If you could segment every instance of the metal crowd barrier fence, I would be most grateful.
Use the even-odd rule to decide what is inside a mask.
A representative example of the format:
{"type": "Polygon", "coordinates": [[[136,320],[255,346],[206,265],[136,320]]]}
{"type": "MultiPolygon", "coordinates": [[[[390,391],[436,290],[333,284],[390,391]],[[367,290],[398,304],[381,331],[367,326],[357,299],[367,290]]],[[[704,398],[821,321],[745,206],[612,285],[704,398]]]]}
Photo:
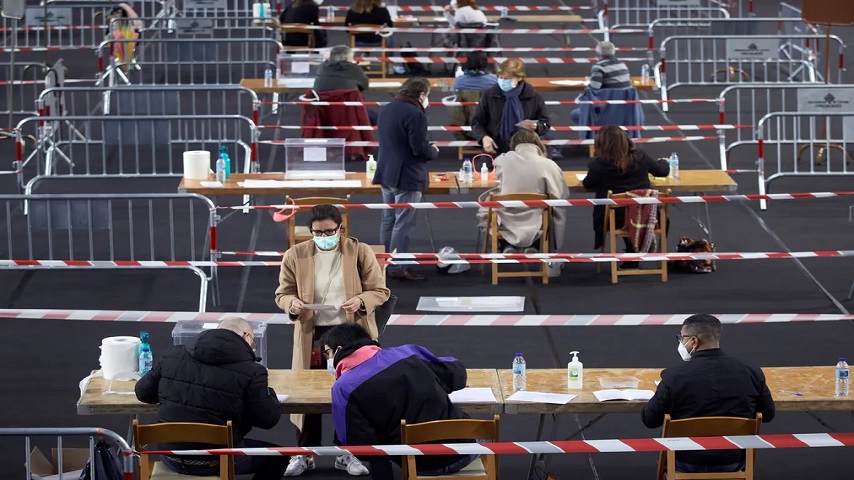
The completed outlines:
{"type": "Polygon", "coordinates": [[[7,61],[4,59],[0,61],[0,82],[5,99],[0,110],[0,116],[4,117],[9,129],[24,116],[30,116],[36,114],[33,102],[37,97],[44,82],[44,75],[47,67],[44,63],[26,62],[15,62],[7,61]]]}
{"type": "MultiPolygon", "coordinates": [[[[115,264],[117,260],[150,261],[205,261],[215,259],[217,216],[212,201],[199,194],[86,194],[0,195],[0,238],[6,239],[0,254],[4,259],[48,260],[47,264],[7,266],[3,269],[51,268],[50,261],[62,262],[64,266],[93,269],[130,268],[115,264]]],[[[191,265],[186,267],[200,278],[199,311],[205,311],[209,284],[216,281],[215,266],[211,268],[209,277],[199,266],[191,265]]]]}
{"type": "Polygon", "coordinates": [[[730,18],[729,12],[710,0],[699,0],[683,2],[663,1],[654,2],[647,0],[609,0],[604,7],[597,15],[599,22],[600,29],[615,30],[629,28],[646,27],[655,20],[664,18],[671,19],[693,19],[697,20],[711,18],[730,18]]]}
{"type": "MultiPolygon", "coordinates": [[[[824,32],[820,25],[808,23],[802,20],[802,13],[800,9],[785,2],[781,2],[779,8],[779,17],[781,21],[779,31],[779,33],[786,35],[799,35],[812,33],[823,35],[824,32]]],[[[783,52],[784,55],[791,55],[793,51],[798,51],[803,52],[814,49],[808,40],[804,42],[789,42],[783,52]]],[[[814,48],[817,49],[821,42],[814,48]]]]}
{"type": "MultiPolygon", "coordinates": [[[[854,112],[841,113],[827,112],[802,113],[794,112],[772,112],[761,118],[756,127],[756,134],[758,142],[758,157],[757,164],[759,193],[764,194],[774,180],[785,177],[819,177],[848,176],[854,174],[854,170],[850,170],[851,157],[848,151],[854,147],[854,112]]],[[[764,200],[759,203],[762,210],[767,208],[764,200]]]]}
{"type": "MultiPolygon", "coordinates": [[[[142,17],[135,19],[143,23],[139,33],[142,38],[225,38],[248,39],[268,38],[274,40],[278,39],[279,30],[268,25],[256,22],[257,19],[250,16],[222,16],[222,11],[216,9],[211,15],[199,16],[187,16],[173,17],[164,21],[160,18],[142,17]]],[[[110,22],[109,28],[120,26],[128,21],[124,18],[113,18],[110,22]]]]}
{"type": "MultiPolygon", "coordinates": [[[[718,97],[719,113],[719,122],[724,123],[728,121],[737,124],[756,126],[765,115],[774,112],[819,112],[854,111],[854,86],[804,83],[794,84],[742,84],[729,86],[722,90],[718,97]]],[[[753,130],[736,130],[724,132],[724,150],[721,154],[721,170],[728,170],[727,159],[731,157],[734,150],[745,145],[755,145],[758,141],[753,130]]],[[[788,132],[782,131],[783,138],[789,138],[788,132]]],[[[766,145],[771,141],[766,139],[766,145]]]]}
{"type": "Polygon", "coordinates": [[[32,134],[37,138],[35,150],[25,158],[20,148],[15,165],[19,173],[19,186],[23,189],[27,176],[36,177],[43,175],[114,176],[180,176],[182,171],[182,153],[189,150],[204,150],[216,152],[219,146],[226,146],[233,160],[232,172],[249,172],[257,169],[256,126],[252,119],[237,115],[182,115],[165,113],[163,115],[49,116],[28,118],[19,123],[16,132],[19,143],[26,134],[32,134]]]}
{"type": "MultiPolygon", "coordinates": [[[[793,57],[786,57],[780,54],[780,45],[792,40],[818,40],[824,37],[810,34],[793,36],[785,35],[755,35],[719,36],[707,35],[667,37],[660,47],[660,62],[655,69],[655,77],[663,100],[670,98],[672,89],[689,86],[723,86],[740,83],[767,84],[812,83],[820,81],[817,57],[814,52],[798,53],[793,57]]],[[[844,65],[844,44],[838,36],[829,36],[836,49],[832,52],[823,52],[827,59],[838,58],[837,68],[828,71],[828,82],[840,82],[844,65]]],[[[666,103],[662,108],[667,111],[666,103]]]]}
{"type": "Polygon", "coordinates": [[[195,38],[147,39],[141,38],[136,40],[112,39],[102,42],[97,48],[99,77],[97,86],[113,86],[120,82],[127,84],[187,84],[196,85],[219,84],[239,84],[243,78],[262,78],[266,68],[275,69],[275,57],[284,48],[277,40],[253,38],[195,38]],[[135,42],[137,54],[135,58],[123,61],[112,54],[117,43],[124,45],[135,42]]]}
{"type": "MultiPolygon", "coordinates": [[[[126,480],[134,478],[134,451],[123,437],[113,431],[101,428],[89,427],[75,427],[70,428],[0,428],[0,437],[23,437],[26,456],[29,456],[33,448],[33,437],[56,437],[56,467],[59,472],[63,472],[64,437],[88,437],[89,467],[88,478],[94,479],[99,478],[96,474],[96,462],[92,461],[94,456],[96,440],[107,440],[117,448],[117,453],[121,460],[123,472],[123,478],[126,480]]],[[[26,479],[40,478],[32,472],[29,458],[25,461],[26,479]]],[[[61,478],[62,474],[58,474],[56,478],[61,478]]],[[[65,478],[72,478],[68,474],[65,478]]]]}

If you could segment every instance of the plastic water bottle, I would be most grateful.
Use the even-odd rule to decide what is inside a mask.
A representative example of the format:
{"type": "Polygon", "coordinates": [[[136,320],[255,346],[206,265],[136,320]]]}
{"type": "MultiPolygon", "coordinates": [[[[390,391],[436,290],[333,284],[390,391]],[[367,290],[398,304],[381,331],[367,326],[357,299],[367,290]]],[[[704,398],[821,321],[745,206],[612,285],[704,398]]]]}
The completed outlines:
{"type": "Polygon", "coordinates": [[[334,7],[329,6],[331,7],[327,7],[327,22],[330,23],[334,22],[335,18],[334,9],[334,7]]]}
{"type": "Polygon", "coordinates": [[[500,17],[503,18],[504,18],[508,17],[509,13],[509,9],[505,6],[500,8],[500,17]]]}
{"type": "Polygon", "coordinates": [[[264,74],[264,87],[265,87],[269,88],[273,86],[273,73],[272,69],[268,67],[268,68],[265,69],[264,74]]]}
{"type": "Polygon", "coordinates": [[[225,160],[222,156],[218,156],[216,163],[216,181],[222,184],[225,184],[227,176],[226,175],[226,165],[225,160]]]}
{"type": "Polygon", "coordinates": [[[225,177],[227,180],[230,176],[232,171],[232,167],[230,158],[227,152],[227,146],[219,146],[219,155],[224,162],[225,173],[225,177]]]}
{"type": "Polygon", "coordinates": [[[668,176],[678,179],[680,178],[679,173],[679,159],[677,154],[674,152],[670,155],[669,161],[670,175],[668,176]]]}
{"type": "Polygon", "coordinates": [[[512,364],[513,382],[513,391],[522,391],[526,390],[526,362],[522,354],[517,352],[512,364]]]}
{"type": "Polygon", "coordinates": [[[641,84],[644,85],[648,84],[650,80],[650,69],[648,64],[644,63],[641,68],[641,84]]]}
{"type": "Polygon", "coordinates": [[[462,66],[458,65],[455,70],[455,79],[464,75],[464,72],[462,66]]]}
{"type": "Polygon", "coordinates": [[[473,182],[473,165],[470,159],[467,156],[464,160],[462,167],[463,177],[462,179],[463,183],[469,184],[473,182]]]}
{"type": "Polygon", "coordinates": [[[839,358],[839,361],[836,366],[835,375],[835,395],[840,396],[849,396],[849,367],[846,361],[846,358],[839,358]]]}
{"type": "Polygon", "coordinates": [[[141,343],[138,357],[139,371],[140,376],[142,376],[149,372],[153,367],[153,356],[149,342],[149,333],[144,331],[140,333],[140,337],[141,343]]]}

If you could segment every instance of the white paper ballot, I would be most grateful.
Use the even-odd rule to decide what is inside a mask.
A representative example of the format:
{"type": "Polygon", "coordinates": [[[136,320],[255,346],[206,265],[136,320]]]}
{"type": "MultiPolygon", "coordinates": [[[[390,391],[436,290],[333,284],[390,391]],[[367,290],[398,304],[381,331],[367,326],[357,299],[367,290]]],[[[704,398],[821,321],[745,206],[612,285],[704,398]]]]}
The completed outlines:
{"type": "Polygon", "coordinates": [[[402,83],[398,81],[370,81],[369,88],[395,87],[401,87],[402,83]]]}
{"type": "Polygon", "coordinates": [[[289,397],[289,395],[285,394],[277,394],[277,398],[280,403],[283,403],[287,401],[289,397]]]}
{"type": "Polygon", "coordinates": [[[450,393],[449,396],[453,403],[498,403],[498,402],[491,388],[479,388],[466,388],[450,393]]]}
{"type": "Polygon", "coordinates": [[[286,87],[287,88],[313,88],[314,84],[314,78],[278,78],[277,83],[286,87]]]}
{"type": "Polygon", "coordinates": [[[518,391],[505,400],[512,401],[542,403],[555,404],[562,405],[567,403],[574,399],[577,395],[569,394],[560,394],[539,392],[527,391],[518,391]]]}
{"type": "Polygon", "coordinates": [[[587,174],[585,173],[581,174],[576,174],[576,178],[580,181],[582,181],[586,178],[587,174]]]}
{"type": "Polygon", "coordinates": [[[243,182],[238,182],[239,186],[247,189],[258,188],[357,188],[362,186],[361,180],[259,180],[249,179],[243,182]]]}
{"type": "Polygon", "coordinates": [[[221,182],[215,181],[202,181],[201,180],[200,185],[205,188],[220,188],[224,186],[221,182]]]}
{"type": "Polygon", "coordinates": [[[304,162],[325,162],[327,159],[327,151],[325,147],[305,147],[303,153],[303,158],[304,162]]]}
{"type": "Polygon", "coordinates": [[[214,329],[218,328],[219,323],[215,322],[205,322],[202,326],[202,330],[214,329]]]}
{"type": "Polygon", "coordinates": [[[338,307],[332,305],[320,304],[304,304],[304,308],[314,311],[333,311],[338,310],[338,307]]]}
{"type": "Polygon", "coordinates": [[[597,391],[593,393],[599,401],[624,400],[630,401],[635,400],[650,400],[655,393],[651,390],[623,389],[625,390],[610,389],[606,390],[597,391]]]}
{"type": "Polygon", "coordinates": [[[661,382],[657,380],[655,381],[654,381],[656,388],[661,382]]]}
{"type": "Polygon", "coordinates": [[[566,86],[586,86],[589,82],[586,80],[553,80],[549,82],[552,84],[566,86]]]}
{"type": "Polygon", "coordinates": [[[310,62],[293,62],[292,65],[292,73],[297,74],[305,74],[309,73],[310,69],[310,62]]]}

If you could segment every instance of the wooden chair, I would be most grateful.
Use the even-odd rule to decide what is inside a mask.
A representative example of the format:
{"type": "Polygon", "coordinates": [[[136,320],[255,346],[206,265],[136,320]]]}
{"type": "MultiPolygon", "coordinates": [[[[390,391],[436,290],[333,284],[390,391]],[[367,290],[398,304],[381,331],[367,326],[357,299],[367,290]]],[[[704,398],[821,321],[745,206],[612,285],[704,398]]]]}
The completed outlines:
{"type": "MultiPolygon", "coordinates": [[[[384,245],[369,245],[371,249],[374,254],[382,254],[386,253],[384,245]]],[[[382,272],[383,280],[387,280],[386,274],[388,263],[380,265],[382,272]]]]}
{"type": "MultiPolygon", "coordinates": [[[[457,420],[442,420],[408,425],[405,420],[401,420],[401,444],[419,444],[449,440],[487,440],[493,442],[499,442],[499,415],[494,415],[492,420],[461,419],[457,420]]],[[[403,456],[402,475],[403,480],[428,480],[432,479],[453,480],[470,480],[474,478],[480,478],[488,480],[497,480],[497,456],[489,455],[476,460],[459,472],[452,474],[440,476],[417,476],[415,456],[403,456]]]]}
{"type": "MultiPolygon", "coordinates": [[[[487,214],[483,253],[498,253],[498,241],[502,238],[498,228],[498,209],[488,208],[487,214]]],[[[497,285],[499,277],[541,277],[543,284],[548,284],[548,264],[544,261],[537,271],[499,272],[499,264],[491,263],[492,284],[497,285]]],[[[488,201],[547,200],[550,196],[546,194],[526,193],[505,194],[499,195],[490,193],[488,201]]],[[[549,245],[549,232],[552,211],[549,206],[542,209],[542,221],[540,242],[540,253],[548,253],[549,245]]]]}
{"type": "MultiPolygon", "coordinates": [[[[155,444],[184,442],[205,444],[220,447],[233,448],[232,422],[228,421],[226,425],[217,425],[181,422],[140,425],[138,419],[133,419],[134,449],[141,452],[145,446],[155,444]]],[[[140,480],[173,480],[199,478],[209,479],[234,480],[234,468],[233,457],[225,455],[219,456],[220,472],[218,476],[190,476],[177,473],[171,470],[161,462],[155,462],[149,455],[140,454],[140,480]]]]}
{"type": "Polygon", "coordinates": [[[284,44],[286,34],[306,34],[307,41],[305,45],[300,45],[294,46],[284,45],[283,51],[315,49],[315,30],[307,27],[311,26],[307,24],[280,24],[281,40],[282,44],[284,44]]]}
{"type": "MultiPolygon", "coordinates": [[[[617,239],[628,237],[628,231],[624,229],[622,225],[616,226],[616,210],[627,207],[623,205],[606,205],[603,233],[604,237],[601,251],[604,252],[605,244],[610,243],[610,253],[617,254],[617,239]]],[[[618,262],[610,262],[611,274],[611,283],[617,284],[619,276],[646,275],[660,275],[662,283],[668,281],[668,262],[664,260],[659,262],[659,267],[655,269],[636,269],[618,270],[618,262]]],[[[666,231],[669,209],[669,203],[659,206],[657,227],[653,230],[658,240],[658,249],[660,253],[667,253],[666,231]]],[[[614,194],[608,191],[608,199],[630,198],[628,193],[614,194]]],[[[670,196],[670,190],[668,189],[663,196],[670,196]]]]}
{"type": "MultiPolygon", "coordinates": [[[[665,416],[661,438],[676,437],[701,437],[747,435],[759,435],[763,416],[758,412],[756,418],[752,419],[733,417],[702,417],[678,420],[672,420],[669,414],[665,416]]],[[[676,452],[670,450],[659,454],[657,480],[690,480],[753,480],[756,454],[754,449],[746,449],[745,470],[737,472],[705,473],[688,473],[676,472],[675,463],[676,452]]]]}
{"type": "MultiPolygon", "coordinates": [[[[374,68],[370,66],[364,66],[363,69],[368,77],[376,77],[384,79],[387,78],[387,73],[391,67],[392,64],[380,63],[378,68],[374,68]]],[[[385,53],[387,48],[387,37],[378,35],[376,35],[379,39],[379,45],[371,48],[375,48],[379,51],[385,53]]],[[[361,34],[362,35],[369,32],[360,32],[348,31],[350,42],[350,47],[353,49],[357,48],[356,41],[356,36],[361,34]]],[[[371,28],[376,29],[380,27],[380,26],[373,24],[355,24],[350,26],[352,28],[371,28]]]]}
{"type": "MultiPolygon", "coordinates": [[[[301,225],[297,225],[296,220],[297,215],[293,215],[287,221],[287,225],[288,247],[292,247],[296,244],[310,239],[312,235],[308,226],[301,225]]],[[[350,194],[344,198],[330,197],[315,197],[293,198],[286,195],[286,205],[290,200],[296,205],[338,204],[346,204],[350,203],[350,194]]],[[[341,211],[343,219],[342,223],[345,233],[348,232],[349,222],[349,210],[343,209],[341,211]]]]}

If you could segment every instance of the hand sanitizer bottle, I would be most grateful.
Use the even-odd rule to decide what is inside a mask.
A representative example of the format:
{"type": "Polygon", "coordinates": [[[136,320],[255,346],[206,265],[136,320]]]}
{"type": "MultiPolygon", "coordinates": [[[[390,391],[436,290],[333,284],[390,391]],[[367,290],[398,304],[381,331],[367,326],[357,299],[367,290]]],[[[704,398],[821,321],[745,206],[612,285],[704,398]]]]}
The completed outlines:
{"type": "Polygon", "coordinates": [[[377,168],[377,163],[372,154],[369,154],[366,163],[366,177],[368,182],[372,182],[377,168]]]}
{"type": "Polygon", "coordinates": [[[486,183],[488,180],[489,173],[489,169],[486,163],[484,162],[480,170],[480,179],[481,183],[486,183]]]}
{"type": "Polygon", "coordinates": [[[569,352],[574,356],[567,366],[567,387],[570,389],[582,389],[583,385],[583,365],[578,358],[578,351],[569,352]]]}
{"type": "Polygon", "coordinates": [[[225,177],[226,179],[230,177],[232,171],[232,167],[230,158],[227,152],[227,147],[222,144],[219,148],[219,155],[222,160],[223,158],[225,169],[225,177]]]}

